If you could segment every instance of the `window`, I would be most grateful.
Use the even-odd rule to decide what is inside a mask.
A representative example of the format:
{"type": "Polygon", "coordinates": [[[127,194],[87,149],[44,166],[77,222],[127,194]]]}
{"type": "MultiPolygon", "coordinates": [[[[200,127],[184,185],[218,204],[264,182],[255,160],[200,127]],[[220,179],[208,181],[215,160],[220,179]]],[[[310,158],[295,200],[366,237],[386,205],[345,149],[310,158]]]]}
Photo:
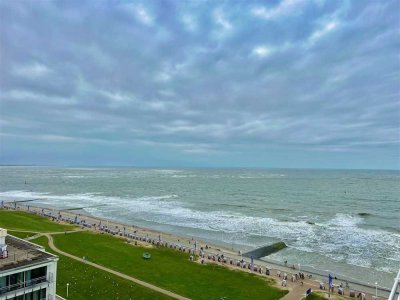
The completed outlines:
{"type": "Polygon", "coordinates": [[[31,280],[41,277],[46,276],[47,271],[47,267],[45,266],[43,267],[42,267],[34,269],[31,270],[31,280]]]}
{"type": "Polygon", "coordinates": [[[16,273],[6,276],[6,284],[8,288],[8,290],[15,290],[20,288],[23,287],[24,281],[24,272],[19,272],[21,273],[16,273]]]}
{"type": "Polygon", "coordinates": [[[46,289],[42,289],[33,292],[27,293],[27,294],[11,298],[8,299],[10,300],[41,300],[46,298],[46,289]]]}
{"type": "Polygon", "coordinates": [[[7,284],[7,278],[6,276],[2,276],[1,278],[0,276],[0,289],[6,286],[7,284]]]}

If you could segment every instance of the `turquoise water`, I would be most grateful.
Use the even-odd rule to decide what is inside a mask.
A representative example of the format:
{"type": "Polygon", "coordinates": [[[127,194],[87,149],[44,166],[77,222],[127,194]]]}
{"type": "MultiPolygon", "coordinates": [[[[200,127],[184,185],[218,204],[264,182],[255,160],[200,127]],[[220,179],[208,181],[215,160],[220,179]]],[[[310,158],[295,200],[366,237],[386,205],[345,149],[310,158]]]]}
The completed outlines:
{"type": "Polygon", "coordinates": [[[400,266],[400,173],[395,171],[281,170],[205,170],[172,170],[150,169],[105,168],[0,167],[0,198],[6,201],[40,198],[31,203],[65,208],[104,205],[84,209],[89,214],[187,236],[193,236],[245,250],[280,240],[286,242],[289,248],[274,255],[270,258],[281,262],[286,260],[294,264],[332,272],[338,276],[342,275],[369,283],[377,281],[383,286],[390,286],[400,266]]]}

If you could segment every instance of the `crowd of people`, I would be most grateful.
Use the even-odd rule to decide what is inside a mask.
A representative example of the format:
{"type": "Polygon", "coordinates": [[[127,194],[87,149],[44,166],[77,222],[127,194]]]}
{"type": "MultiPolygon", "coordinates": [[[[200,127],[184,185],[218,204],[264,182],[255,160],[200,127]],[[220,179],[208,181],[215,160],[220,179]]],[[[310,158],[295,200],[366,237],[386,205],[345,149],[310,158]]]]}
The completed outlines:
{"type": "MultiPolygon", "coordinates": [[[[189,261],[196,261],[196,255],[198,255],[200,264],[213,263],[220,263],[220,264],[247,270],[256,273],[268,276],[272,276],[272,269],[254,264],[252,258],[251,262],[245,261],[239,250],[240,259],[236,258],[231,258],[222,253],[211,253],[211,247],[207,245],[198,248],[197,242],[192,239],[188,241],[189,246],[183,246],[178,238],[178,243],[162,240],[160,233],[157,238],[151,237],[147,234],[143,235],[133,226],[126,227],[117,225],[109,226],[108,221],[101,221],[91,223],[86,221],[84,216],[78,214],[73,217],[63,215],[61,211],[56,212],[44,209],[38,210],[32,210],[28,205],[28,211],[47,217],[56,222],[63,222],[77,225],[83,228],[90,228],[94,230],[113,235],[127,238],[127,242],[130,243],[132,239],[137,246],[139,242],[144,242],[156,246],[165,247],[176,250],[181,252],[190,254],[189,261]]],[[[302,272],[294,272],[289,274],[276,270],[276,276],[281,282],[282,287],[287,287],[288,277],[292,283],[300,281],[303,286],[303,280],[312,278],[311,274],[306,275],[302,272]]],[[[338,288],[338,294],[344,295],[344,288],[341,284],[338,288]]],[[[365,299],[365,293],[360,293],[356,296],[361,300],[365,299]]],[[[320,289],[325,290],[325,282],[320,282],[320,289]]],[[[16,204],[15,206],[10,209],[17,209],[16,204]]],[[[283,263],[287,266],[287,260],[283,263]]],[[[346,281],[346,286],[348,289],[348,284],[346,281]]],[[[294,264],[292,269],[295,269],[294,264]]],[[[331,292],[333,291],[332,287],[331,292]]]]}
{"type": "MultiPolygon", "coordinates": [[[[137,229],[129,227],[115,225],[111,227],[108,224],[101,220],[97,223],[91,223],[86,221],[84,217],[78,214],[72,218],[68,216],[64,216],[61,211],[56,213],[42,209],[41,211],[33,210],[29,210],[32,212],[49,218],[55,221],[60,221],[81,226],[83,228],[89,228],[114,235],[128,238],[128,242],[130,243],[129,239],[134,240],[137,246],[137,242],[144,242],[149,243],[155,246],[159,246],[166,247],[190,254],[189,260],[194,261],[197,254],[201,264],[205,264],[208,262],[224,264],[243,269],[256,273],[271,276],[272,274],[271,269],[246,261],[242,258],[240,259],[230,258],[222,253],[210,253],[208,250],[212,248],[207,245],[197,248],[197,242],[192,239],[188,241],[189,247],[176,243],[162,240],[160,234],[157,238],[153,238],[148,235],[140,235],[137,229]]],[[[291,274],[292,278],[292,282],[296,282],[299,277],[300,274],[291,274]]],[[[280,277],[280,272],[278,271],[276,276],[280,277]]],[[[286,272],[283,280],[287,280],[286,272]]]]}

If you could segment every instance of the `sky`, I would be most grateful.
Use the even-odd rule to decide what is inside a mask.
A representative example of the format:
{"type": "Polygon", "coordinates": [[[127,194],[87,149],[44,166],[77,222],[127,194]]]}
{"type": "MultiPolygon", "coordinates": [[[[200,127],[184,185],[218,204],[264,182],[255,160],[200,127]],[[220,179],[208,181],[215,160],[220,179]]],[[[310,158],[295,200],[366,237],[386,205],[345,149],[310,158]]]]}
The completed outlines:
{"type": "Polygon", "coordinates": [[[0,0],[0,164],[22,164],[76,166],[203,167],[400,169],[400,1],[327,1],[322,0],[230,1],[158,1],[154,0],[140,1],[50,1],[0,0]]]}

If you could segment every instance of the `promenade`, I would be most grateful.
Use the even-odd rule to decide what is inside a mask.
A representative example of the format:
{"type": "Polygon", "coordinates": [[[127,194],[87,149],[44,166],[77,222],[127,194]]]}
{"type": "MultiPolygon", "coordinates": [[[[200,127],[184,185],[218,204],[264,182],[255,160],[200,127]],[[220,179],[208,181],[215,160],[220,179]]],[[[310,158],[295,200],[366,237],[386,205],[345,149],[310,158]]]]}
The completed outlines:
{"type": "MultiPolygon", "coordinates": [[[[245,272],[257,273],[258,275],[277,279],[277,284],[281,289],[283,274],[287,273],[286,288],[290,292],[282,299],[289,300],[303,299],[306,289],[318,290],[322,281],[327,288],[327,278],[301,270],[306,275],[304,279],[291,280],[293,274],[298,274],[299,270],[275,264],[261,260],[254,260],[254,268],[258,270],[255,272],[247,266],[251,264],[250,259],[241,256],[238,251],[186,237],[180,237],[169,234],[125,224],[115,222],[108,220],[66,210],[62,211],[52,208],[22,205],[19,202],[17,206],[7,204],[7,209],[16,209],[33,213],[42,214],[55,220],[67,222],[77,222],[84,230],[101,231],[106,232],[122,238],[139,241],[139,243],[144,244],[167,245],[174,248],[178,251],[186,251],[204,256],[204,263],[210,264],[211,263],[219,264],[236,270],[239,269],[245,272]],[[239,261],[246,263],[246,268],[236,266],[239,261]],[[265,275],[265,269],[269,269],[269,276],[265,275]],[[226,259],[218,262],[218,257],[222,257],[226,259]],[[259,272],[260,268],[262,271],[261,275],[259,272]]],[[[376,288],[358,283],[351,283],[348,288],[344,289],[345,295],[349,295],[350,290],[354,290],[356,295],[361,291],[366,294],[366,300],[372,299],[376,288]]],[[[387,299],[390,291],[383,289],[378,290],[379,299],[387,299]]],[[[57,251],[52,243],[51,233],[45,234],[49,239],[49,244],[55,252],[57,251]]],[[[337,288],[340,284],[340,280],[334,280],[335,294],[337,294],[337,288]]],[[[177,298],[182,296],[177,295],[173,298],[180,299],[184,298],[177,298]]],[[[196,262],[201,263],[201,256],[196,262]]],[[[132,281],[137,279],[131,278],[132,281]]]]}

